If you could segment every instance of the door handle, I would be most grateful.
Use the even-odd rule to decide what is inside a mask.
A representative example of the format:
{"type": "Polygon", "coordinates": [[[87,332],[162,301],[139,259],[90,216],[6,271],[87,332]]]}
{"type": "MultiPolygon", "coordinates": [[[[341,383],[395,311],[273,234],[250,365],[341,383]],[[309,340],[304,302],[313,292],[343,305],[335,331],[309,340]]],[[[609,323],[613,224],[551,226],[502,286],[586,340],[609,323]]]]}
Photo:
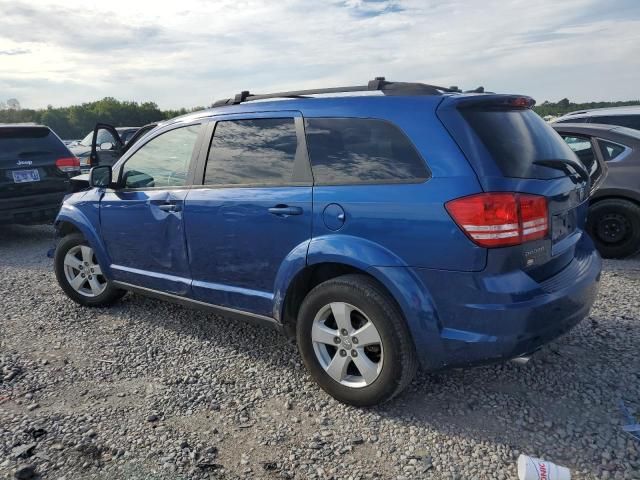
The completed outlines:
{"type": "Polygon", "coordinates": [[[300,215],[303,213],[303,209],[301,207],[293,206],[281,205],[277,205],[268,209],[269,213],[279,216],[300,215]]]}
{"type": "Polygon", "coordinates": [[[181,210],[181,206],[176,204],[161,204],[157,207],[161,210],[167,212],[177,212],[181,210]]]}

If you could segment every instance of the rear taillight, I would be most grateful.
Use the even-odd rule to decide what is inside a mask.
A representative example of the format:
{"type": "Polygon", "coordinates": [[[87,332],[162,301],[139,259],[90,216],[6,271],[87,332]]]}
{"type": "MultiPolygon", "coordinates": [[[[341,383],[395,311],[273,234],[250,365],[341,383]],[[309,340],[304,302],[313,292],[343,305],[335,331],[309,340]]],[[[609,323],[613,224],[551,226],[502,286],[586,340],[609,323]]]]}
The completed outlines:
{"type": "Polygon", "coordinates": [[[80,160],[76,157],[67,157],[63,158],[56,159],[56,167],[61,171],[65,173],[72,173],[80,171],[80,160]]]}
{"type": "Polygon", "coordinates": [[[526,194],[497,192],[495,193],[484,193],[461,198],[447,202],[445,206],[447,210],[459,227],[478,245],[484,247],[500,247],[520,244],[532,240],[544,238],[548,233],[548,218],[546,197],[526,194]]]}

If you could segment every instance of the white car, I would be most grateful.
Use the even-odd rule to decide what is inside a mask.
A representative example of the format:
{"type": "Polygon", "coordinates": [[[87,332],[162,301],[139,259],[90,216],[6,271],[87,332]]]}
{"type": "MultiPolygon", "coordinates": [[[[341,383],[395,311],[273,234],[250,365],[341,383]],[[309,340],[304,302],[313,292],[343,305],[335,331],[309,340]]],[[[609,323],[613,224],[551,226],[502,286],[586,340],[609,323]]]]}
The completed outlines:
{"type": "Polygon", "coordinates": [[[640,130],[640,105],[638,106],[629,106],[581,110],[569,113],[551,121],[553,123],[588,123],[607,124],[621,126],[640,130]]]}

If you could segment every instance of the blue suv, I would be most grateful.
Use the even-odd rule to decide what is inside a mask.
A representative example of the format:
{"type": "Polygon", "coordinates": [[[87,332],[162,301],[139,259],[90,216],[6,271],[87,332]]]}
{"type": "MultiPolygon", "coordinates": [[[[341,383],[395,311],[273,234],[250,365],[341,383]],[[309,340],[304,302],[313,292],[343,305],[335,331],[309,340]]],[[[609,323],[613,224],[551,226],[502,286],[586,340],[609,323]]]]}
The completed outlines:
{"type": "Polygon", "coordinates": [[[415,83],[388,82],[380,77],[364,86],[253,95],[246,91],[211,108],[164,122],[146,134],[112,167],[94,167],[80,191],[67,197],[55,222],[60,239],[54,256],[57,282],[71,299],[85,306],[107,306],[129,291],[272,325],[296,340],[303,362],[319,385],[337,400],[359,406],[378,404],[398,394],[412,379],[419,365],[428,370],[498,361],[526,355],[572,328],[587,315],[597,293],[601,261],[584,229],[589,191],[589,175],[563,140],[530,109],[534,102],[529,97],[472,92],[415,83]]]}

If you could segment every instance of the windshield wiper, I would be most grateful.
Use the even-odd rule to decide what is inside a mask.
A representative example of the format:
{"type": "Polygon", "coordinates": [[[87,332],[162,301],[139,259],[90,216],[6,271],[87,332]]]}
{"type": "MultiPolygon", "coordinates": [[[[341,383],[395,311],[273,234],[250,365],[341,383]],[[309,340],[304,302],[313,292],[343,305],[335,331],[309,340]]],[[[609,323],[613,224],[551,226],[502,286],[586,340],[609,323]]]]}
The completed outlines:
{"type": "Polygon", "coordinates": [[[563,170],[571,176],[576,172],[585,182],[590,183],[590,177],[588,172],[585,167],[580,164],[573,162],[569,160],[559,159],[548,159],[544,160],[537,160],[532,163],[543,166],[551,168],[563,170]]]}

